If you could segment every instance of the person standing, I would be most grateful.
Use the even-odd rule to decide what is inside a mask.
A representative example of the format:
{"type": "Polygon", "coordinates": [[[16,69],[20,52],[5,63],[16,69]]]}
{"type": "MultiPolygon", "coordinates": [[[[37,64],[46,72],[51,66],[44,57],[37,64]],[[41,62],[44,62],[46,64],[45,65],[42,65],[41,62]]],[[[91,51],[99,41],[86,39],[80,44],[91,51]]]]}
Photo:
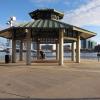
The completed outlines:
{"type": "Polygon", "coordinates": [[[40,57],[41,59],[45,59],[45,55],[43,51],[44,50],[40,50],[40,57]]]}

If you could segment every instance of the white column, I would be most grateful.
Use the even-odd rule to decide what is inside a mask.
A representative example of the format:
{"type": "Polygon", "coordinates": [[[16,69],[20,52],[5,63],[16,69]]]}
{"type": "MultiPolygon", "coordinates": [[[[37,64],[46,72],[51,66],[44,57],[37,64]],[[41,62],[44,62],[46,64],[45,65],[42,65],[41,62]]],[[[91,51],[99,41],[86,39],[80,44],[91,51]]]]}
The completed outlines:
{"type": "Polygon", "coordinates": [[[27,32],[27,36],[26,43],[27,41],[26,52],[26,63],[27,65],[31,65],[31,32],[29,32],[31,31],[27,32]]]}
{"type": "Polygon", "coordinates": [[[37,42],[37,59],[39,59],[39,52],[40,46],[39,42],[37,42]]]}
{"type": "Polygon", "coordinates": [[[63,55],[64,51],[63,46],[64,37],[63,39],[64,31],[62,28],[59,33],[59,65],[63,65],[63,60],[64,60],[63,55]]]}
{"type": "Polygon", "coordinates": [[[16,40],[12,39],[12,63],[15,63],[16,61],[16,40]]]}
{"type": "Polygon", "coordinates": [[[56,43],[56,60],[59,60],[59,45],[60,44],[56,43]]]}
{"type": "Polygon", "coordinates": [[[77,37],[76,48],[76,62],[79,63],[80,63],[80,36],[77,37]]]}
{"type": "Polygon", "coordinates": [[[75,42],[73,42],[72,45],[72,61],[75,61],[75,42]]]}
{"type": "Polygon", "coordinates": [[[19,60],[22,61],[23,61],[23,41],[21,39],[20,44],[20,51],[19,60]]]}

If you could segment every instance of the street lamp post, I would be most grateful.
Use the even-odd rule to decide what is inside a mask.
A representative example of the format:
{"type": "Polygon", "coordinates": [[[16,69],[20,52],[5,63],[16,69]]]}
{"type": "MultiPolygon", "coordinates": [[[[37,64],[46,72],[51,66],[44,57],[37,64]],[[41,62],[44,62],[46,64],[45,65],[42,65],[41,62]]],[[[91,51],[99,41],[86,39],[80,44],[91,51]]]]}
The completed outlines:
{"type": "MultiPolygon", "coordinates": [[[[10,17],[10,18],[6,24],[10,26],[11,27],[12,27],[14,22],[16,21],[16,18],[17,17],[14,16],[10,17]]],[[[10,43],[11,45],[10,41],[11,43],[10,39],[7,39],[7,43],[9,47],[11,46],[10,43]]]]}
{"type": "MultiPolygon", "coordinates": [[[[9,39],[7,39],[7,48],[9,49],[7,49],[9,53],[9,59],[11,62],[12,49],[11,50],[12,46],[12,41],[9,39]]],[[[6,24],[10,26],[11,28],[16,20],[16,17],[12,16],[12,18],[11,16],[6,24]]]]}

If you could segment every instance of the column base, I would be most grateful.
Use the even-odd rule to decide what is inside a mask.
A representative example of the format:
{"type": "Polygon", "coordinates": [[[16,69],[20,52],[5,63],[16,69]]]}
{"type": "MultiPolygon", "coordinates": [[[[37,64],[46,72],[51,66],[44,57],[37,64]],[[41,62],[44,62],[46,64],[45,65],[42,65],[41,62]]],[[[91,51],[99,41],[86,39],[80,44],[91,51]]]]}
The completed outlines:
{"type": "Polygon", "coordinates": [[[59,66],[63,66],[65,64],[58,63],[59,66]]]}

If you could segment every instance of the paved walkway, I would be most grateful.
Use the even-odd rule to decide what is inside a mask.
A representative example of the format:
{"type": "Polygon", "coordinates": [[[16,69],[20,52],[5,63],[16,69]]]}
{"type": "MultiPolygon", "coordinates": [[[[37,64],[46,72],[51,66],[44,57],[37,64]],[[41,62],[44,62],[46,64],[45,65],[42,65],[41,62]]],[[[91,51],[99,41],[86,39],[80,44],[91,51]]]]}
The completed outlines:
{"type": "MultiPolygon", "coordinates": [[[[75,63],[68,62],[63,66],[59,66],[55,63],[41,63],[37,64],[35,63],[30,66],[26,66],[25,64],[21,62],[14,64],[6,64],[0,63],[0,98],[42,98],[38,100],[43,100],[43,98],[46,98],[45,100],[48,98],[51,98],[51,100],[58,98],[62,100],[64,99],[69,100],[100,100],[100,62],[94,61],[84,61],[79,64],[75,63]]],[[[36,100],[38,99],[33,99],[36,100]]]]}

